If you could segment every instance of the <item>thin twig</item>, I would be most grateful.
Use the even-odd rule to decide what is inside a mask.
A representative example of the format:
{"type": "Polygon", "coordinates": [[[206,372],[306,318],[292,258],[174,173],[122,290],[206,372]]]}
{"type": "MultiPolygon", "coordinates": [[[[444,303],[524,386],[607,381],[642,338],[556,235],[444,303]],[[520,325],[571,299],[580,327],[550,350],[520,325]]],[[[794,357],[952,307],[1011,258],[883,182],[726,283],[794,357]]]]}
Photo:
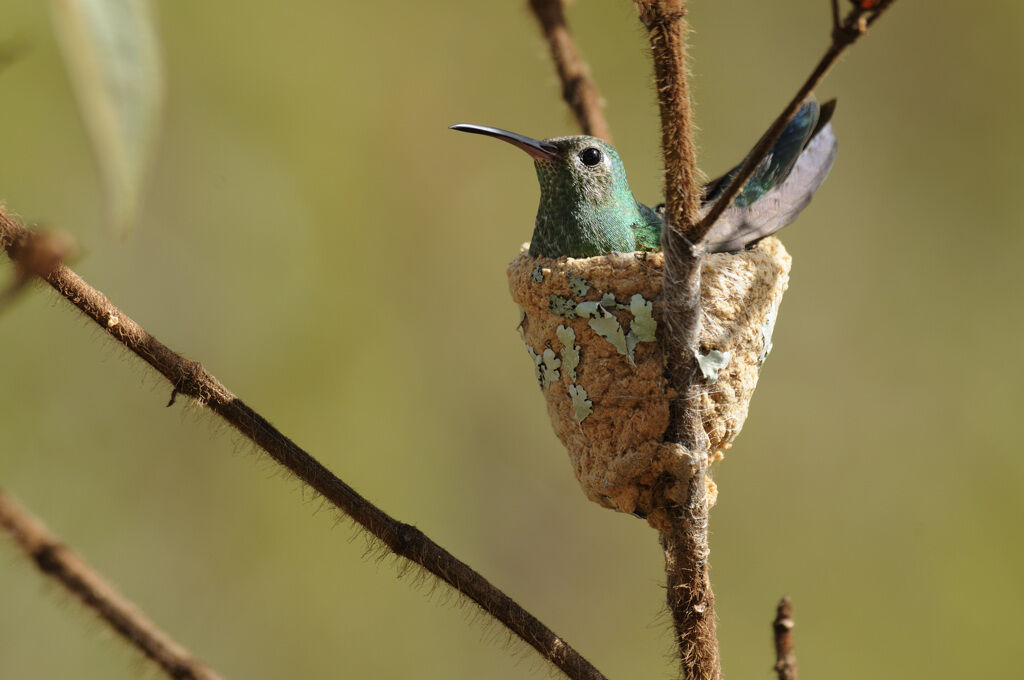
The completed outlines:
{"type": "Polygon", "coordinates": [[[751,152],[736,175],[711,209],[693,230],[692,242],[699,243],[730,204],[782,134],[785,127],[808,97],[844,52],[863,35],[874,21],[893,4],[896,0],[861,0],[832,32],[832,43],[810,75],[783,111],[775,120],[751,152]]]}
{"type": "Polygon", "coordinates": [[[777,660],[774,669],[778,676],[778,680],[797,680],[798,673],[792,633],[794,627],[792,602],[789,596],[784,596],[780,601],[777,608],[777,614],[773,622],[774,640],[777,660]]]}
{"type": "Polygon", "coordinates": [[[577,119],[584,134],[598,137],[610,142],[611,135],[602,110],[602,100],[568,28],[565,16],[563,0],[530,0],[529,4],[539,23],[548,44],[562,87],[562,96],[577,119]]]}
{"type": "MultiPolygon", "coordinates": [[[[44,280],[115,339],[150,365],[171,382],[174,393],[191,397],[215,413],[379,540],[397,555],[417,564],[469,598],[571,678],[597,680],[604,678],[595,667],[530,613],[474,570],[428,538],[416,527],[397,521],[360,495],[231,392],[197,362],[185,358],[164,345],[66,266],[60,264],[44,280]]],[[[16,263],[30,233],[0,209],[0,244],[16,263]]]]}
{"type": "Polygon", "coordinates": [[[0,525],[44,574],[56,580],[71,594],[80,600],[123,638],[152,660],[169,676],[177,680],[220,680],[221,676],[191,655],[151,621],[77,555],[52,535],[40,521],[0,490],[0,525]]]}
{"type": "Polygon", "coordinates": [[[865,24],[865,28],[868,28],[874,24],[888,7],[896,1],[894,0],[861,0],[861,5],[864,12],[869,12],[865,24]]]}
{"type": "Polygon", "coordinates": [[[683,676],[691,680],[718,680],[721,675],[713,593],[708,572],[708,524],[709,504],[707,494],[708,441],[699,412],[686,406],[698,401],[694,353],[700,328],[700,255],[693,247],[692,230],[699,217],[701,192],[699,188],[686,58],[686,4],[684,0],[635,0],[641,22],[647,29],[652,50],[662,129],[662,148],[665,159],[666,226],[662,236],[665,264],[663,294],[667,366],[672,385],[683,398],[674,400],[667,438],[682,444],[691,454],[692,473],[684,507],[668,508],[667,526],[662,528],[661,540],[665,555],[668,606],[672,615],[683,676]]]}

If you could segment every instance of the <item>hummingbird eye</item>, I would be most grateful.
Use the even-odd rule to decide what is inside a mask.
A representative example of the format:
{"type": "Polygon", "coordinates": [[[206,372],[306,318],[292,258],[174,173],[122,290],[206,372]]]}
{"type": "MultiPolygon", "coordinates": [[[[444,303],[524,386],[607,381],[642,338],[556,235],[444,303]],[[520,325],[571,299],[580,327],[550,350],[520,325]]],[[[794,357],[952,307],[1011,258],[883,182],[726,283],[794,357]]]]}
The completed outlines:
{"type": "Polygon", "coordinates": [[[602,160],[602,153],[598,148],[592,147],[588,147],[579,153],[579,158],[584,165],[592,167],[598,165],[602,160]]]}

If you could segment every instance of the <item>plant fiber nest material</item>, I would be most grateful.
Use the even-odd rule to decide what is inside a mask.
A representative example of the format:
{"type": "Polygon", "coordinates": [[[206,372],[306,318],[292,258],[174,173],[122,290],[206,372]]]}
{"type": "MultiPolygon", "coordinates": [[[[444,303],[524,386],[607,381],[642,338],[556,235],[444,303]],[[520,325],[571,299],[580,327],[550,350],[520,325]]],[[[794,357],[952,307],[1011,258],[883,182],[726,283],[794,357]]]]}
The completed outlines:
{"type": "MultiPolygon", "coordinates": [[[[510,292],[524,314],[520,327],[546,401],[553,428],[568,451],[576,476],[588,498],[606,507],[649,517],[660,513],[654,502],[684,502],[690,473],[690,454],[680,444],[664,441],[669,422],[669,403],[676,395],[665,372],[661,292],[664,260],[661,252],[618,253],[582,259],[530,257],[527,243],[508,267],[510,292]]],[[[698,402],[689,406],[700,410],[713,455],[729,448],[743,425],[761,366],[771,347],[771,336],[781,298],[787,286],[791,258],[777,239],[770,236],[744,252],[711,254],[703,257],[701,293],[702,320],[698,361],[705,382],[698,402]]],[[[712,499],[717,491],[708,479],[712,499]]]]}

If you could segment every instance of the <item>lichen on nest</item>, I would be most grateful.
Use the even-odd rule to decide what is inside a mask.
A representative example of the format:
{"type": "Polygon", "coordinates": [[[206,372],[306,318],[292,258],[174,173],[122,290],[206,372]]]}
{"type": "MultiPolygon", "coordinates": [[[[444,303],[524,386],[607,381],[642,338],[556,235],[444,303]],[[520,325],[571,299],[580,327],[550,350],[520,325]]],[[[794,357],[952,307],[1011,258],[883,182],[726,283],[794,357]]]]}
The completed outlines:
{"type": "MultiPolygon", "coordinates": [[[[554,430],[567,449],[577,477],[587,497],[605,507],[652,516],[656,496],[682,503],[689,477],[690,455],[680,444],[664,441],[669,422],[669,401],[676,397],[665,373],[661,295],[664,259],[660,252],[614,253],[584,259],[530,257],[527,243],[508,267],[510,294],[523,311],[522,334],[534,363],[554,430]],[[656,486],[669,485],[655,494],[656,486]]],[[[700,410],[713,455],[730,447],[742,427],[764,358],[771,347],[771,334],[783,292],[786,288],[791,259],[779,241],[771,236],[743,253],[706,255],[702,265],[702,324],[698,354],[706,380],[698,402],[690,406],[700,410]]]]}

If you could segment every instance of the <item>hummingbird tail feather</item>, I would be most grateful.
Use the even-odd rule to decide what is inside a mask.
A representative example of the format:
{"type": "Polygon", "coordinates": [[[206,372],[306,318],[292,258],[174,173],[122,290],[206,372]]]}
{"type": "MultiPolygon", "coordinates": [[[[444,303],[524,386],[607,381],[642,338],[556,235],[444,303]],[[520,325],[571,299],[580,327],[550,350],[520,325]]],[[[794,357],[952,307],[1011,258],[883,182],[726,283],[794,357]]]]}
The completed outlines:
{"type": "MultiPolygon", "coordinates": [[[[800,155],[792,170],[783,182],[768,191],[753,203],[745,206],[734,205],[725,211],[709,232],[702,245],[706,252],[735,252],[751,246],[761,239],[776,232],[793,221],[800,212],[806,207],[817,188],[822,184],[833,164],[837,150],[837,141],[831,126],[826,123],[811,139],[800,155]]],[[[701,212],[706,213],[712,205],[706,204],[701,212]]]]}

